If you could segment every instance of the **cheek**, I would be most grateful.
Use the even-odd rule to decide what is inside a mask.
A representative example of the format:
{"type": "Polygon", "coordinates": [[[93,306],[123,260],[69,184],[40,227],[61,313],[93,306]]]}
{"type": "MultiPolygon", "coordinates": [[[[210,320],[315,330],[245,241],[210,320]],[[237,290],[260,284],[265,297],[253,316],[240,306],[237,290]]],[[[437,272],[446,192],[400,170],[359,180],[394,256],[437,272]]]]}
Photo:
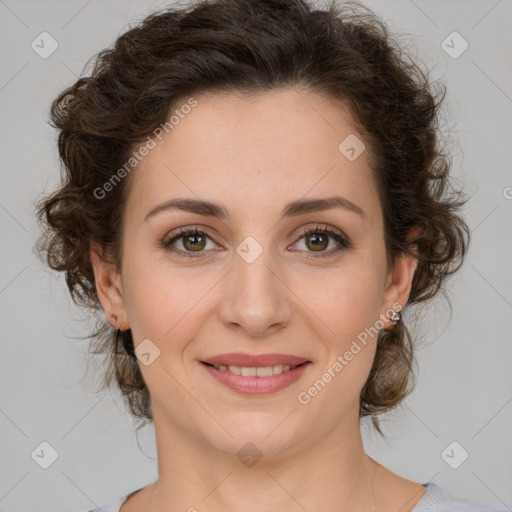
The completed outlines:
{"type": "Polygon", "coordinates": [[[351,265],[347,264],[335,271],[318,275],[313,279],[308,279],[301,282],[296,289],[298,296],[306,298],[304,301],[310,310],[310,314],[315,316],[322,321],[328,336],[340,349],[366,329],[374,325],[379,318],[380,310],[381,296],[379,287],[380,277],[374,267],[363,265],[351,265]],[[310,286],[313,281],[315,286],[310,286]]]}
{"type": "Polygon", "coordinates": [[[171,272],[157,264],[151,264],[149,258],[144,259],[132,252],[123,269],[123,288],[126,307],[135,344],[147,338],[152,339],[162,350],[165,340],[173,337],[174,332],[184,322],[180,322],[191,308],[194,297],[193,289],[188,293],[183,293],[187,288],[184,278],[175,272],[171,272]]]}
{"type": "Polygon", "coordinates": [[[307,297],[306,303],[309,309],[309,317],[315,325],[314,330],[322,338],[326,355],[314,376],[322,381],[319,386],[326,385],[329,389],[318,402],[329,402],[334,394],[341,410],[345,409],[342,404],[355,404],[358,400],[360,390],[366,381],[373,363],[379,327],[375,326],[380,314],[380,291],[377,285],[379,279],[377,266],[366,265],[360,258],[359,262],[353,262],[323,276],[318,275],[314,287],[303,282],[297,294],[301,297],[307,297]]]}
{"type": "Polygon", "coordinates": [[[172,355],[172,360],[176,361],[181,360],[181,354],[189,342],[194,339],[211,312],[212,306],[208,299],[208,292],[218,284],[220,276],[214,273],[203,273],[199,275],[196,269],[192,273],[186,269],[173,268],[160,262],[148,264],[148,260],[139,262],[134,258],[131,263],[126,265],[125,273],[126,279],[126,304],[135,345],[148,338],[158,346],[163,356],[172,355]]]}

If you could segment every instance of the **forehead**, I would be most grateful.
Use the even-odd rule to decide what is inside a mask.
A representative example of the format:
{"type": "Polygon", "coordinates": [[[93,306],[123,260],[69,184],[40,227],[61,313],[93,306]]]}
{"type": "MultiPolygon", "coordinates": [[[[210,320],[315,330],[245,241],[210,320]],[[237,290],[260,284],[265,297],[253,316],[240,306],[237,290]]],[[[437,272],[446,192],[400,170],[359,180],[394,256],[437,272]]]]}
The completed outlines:
{"type": "Polygon", "coordinates": [[[355,159],[350,160],[342,150],[346,150],[344,140],[363,144],[363,137],[356,129],[347,109],[340,103],[315,93],[294,89],[282,89],[248,96],[237,93],[209,93],[195,96],[196,106],[180,110],[180,105],[187,105],[187,98],[173,108],[175,115],[172,128],[168,130],[142,160],[135,171],[128,202],[142,215],[154,204],[174,197],[193,196],[217,201],[235,208],[272,206],[266,202],[285,203],[305,196],[326,197],[339,193],[368,209],[377,196],[369,163],[369,151],[356,147],[362,153],[355,159]]]}

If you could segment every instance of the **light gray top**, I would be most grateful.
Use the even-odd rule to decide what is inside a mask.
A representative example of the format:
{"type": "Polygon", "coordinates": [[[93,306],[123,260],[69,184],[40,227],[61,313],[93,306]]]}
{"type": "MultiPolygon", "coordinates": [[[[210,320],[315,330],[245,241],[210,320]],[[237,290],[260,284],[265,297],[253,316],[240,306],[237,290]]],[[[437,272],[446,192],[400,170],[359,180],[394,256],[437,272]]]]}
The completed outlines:
{"type": "MultiPolygon", "coordinates": [[[[431,483],[425,484],[427,491],[420,501],[417,503],[412,512],[510,512],[509,510],[497,508],[461,499],[454,499],[445,491],[435,484],[431,483]]],[[[125,495],[108,504],[83,512],[119,512],[122,504],[132,495],[139,491],[138,490],[125,495]]]]}

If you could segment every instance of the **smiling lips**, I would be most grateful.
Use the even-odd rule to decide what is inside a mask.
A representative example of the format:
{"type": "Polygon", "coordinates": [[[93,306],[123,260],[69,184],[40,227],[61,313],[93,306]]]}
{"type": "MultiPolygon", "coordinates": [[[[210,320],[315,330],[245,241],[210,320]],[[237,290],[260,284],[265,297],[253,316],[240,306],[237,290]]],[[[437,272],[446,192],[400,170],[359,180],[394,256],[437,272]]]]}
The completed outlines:
{"type": "Polygon", "coordinates": [[[230,353],[209,358],[201,362],[205,368],[218,382],[239,393],[252,395],[271,394],[290,385],[299,379],[306,367],[310,365],[311,361],[296,356],[281,354],[250,355],[238,353],[230,353]]]}
{"type": "Polygon", "coordinates": [[[251,355],[240,353],[230,353],[216,356],[206,359],[203,362],[215,365],[224,365],[228,366],[232,365],[248,367],[262,367],[276,365],[285,365],[296,366],[308,361],[307,359],[291,355],[279,354],[269,354],[251,355]]]}

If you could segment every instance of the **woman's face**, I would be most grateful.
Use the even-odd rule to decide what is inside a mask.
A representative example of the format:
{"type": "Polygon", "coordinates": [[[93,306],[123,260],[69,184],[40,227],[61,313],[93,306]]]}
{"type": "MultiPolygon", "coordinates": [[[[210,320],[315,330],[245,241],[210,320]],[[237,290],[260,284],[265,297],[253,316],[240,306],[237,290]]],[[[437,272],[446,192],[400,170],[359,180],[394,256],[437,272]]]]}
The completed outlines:
{"type": "Polygon", "coordinates": [[[119,296],[113,286],[99,292],[105,309],[116,314],[131,328],[142,374],[150,391],[155,421],[226,453],[235,454],[250,441],[267,457],[292,453],[324,438],[335,429],[346,434],[358,430],[359,396],[373,362],[378,328],[392,326],[389,318],[393,305],[406,303],[415,264],[409,256],[399,259],[392,273],[387,271],[381,206],[362,140],[347,116],[329,100],[310,92],[282,89],[248,98],[229,93],[196,96],[197,103],[179,121],[145,156],[135,171],[126,207],[122,272],[118,279],[119,296]],[[256,366],[244,356],[274,354],[257,366],[272,367],[273,377],[237,375],[254,371],[208,367],[204,362],[233,352],[243,358],[224,361],[232,366],[256,366]],[[197,211],[175,208],[153,210],[158,206],[175,199],[188,199],[197,211]],[[271,363],[286,363],[290,355],[308,362],[287,374],[271,363]],[[183,228],[198,230],[201,234],[186,234],[164,247],[183,228]],[[314,200],[339,198],[329,206],[314,200]],[[201,201],[216,204],[215,208],[200,205],[201,201]]]}

